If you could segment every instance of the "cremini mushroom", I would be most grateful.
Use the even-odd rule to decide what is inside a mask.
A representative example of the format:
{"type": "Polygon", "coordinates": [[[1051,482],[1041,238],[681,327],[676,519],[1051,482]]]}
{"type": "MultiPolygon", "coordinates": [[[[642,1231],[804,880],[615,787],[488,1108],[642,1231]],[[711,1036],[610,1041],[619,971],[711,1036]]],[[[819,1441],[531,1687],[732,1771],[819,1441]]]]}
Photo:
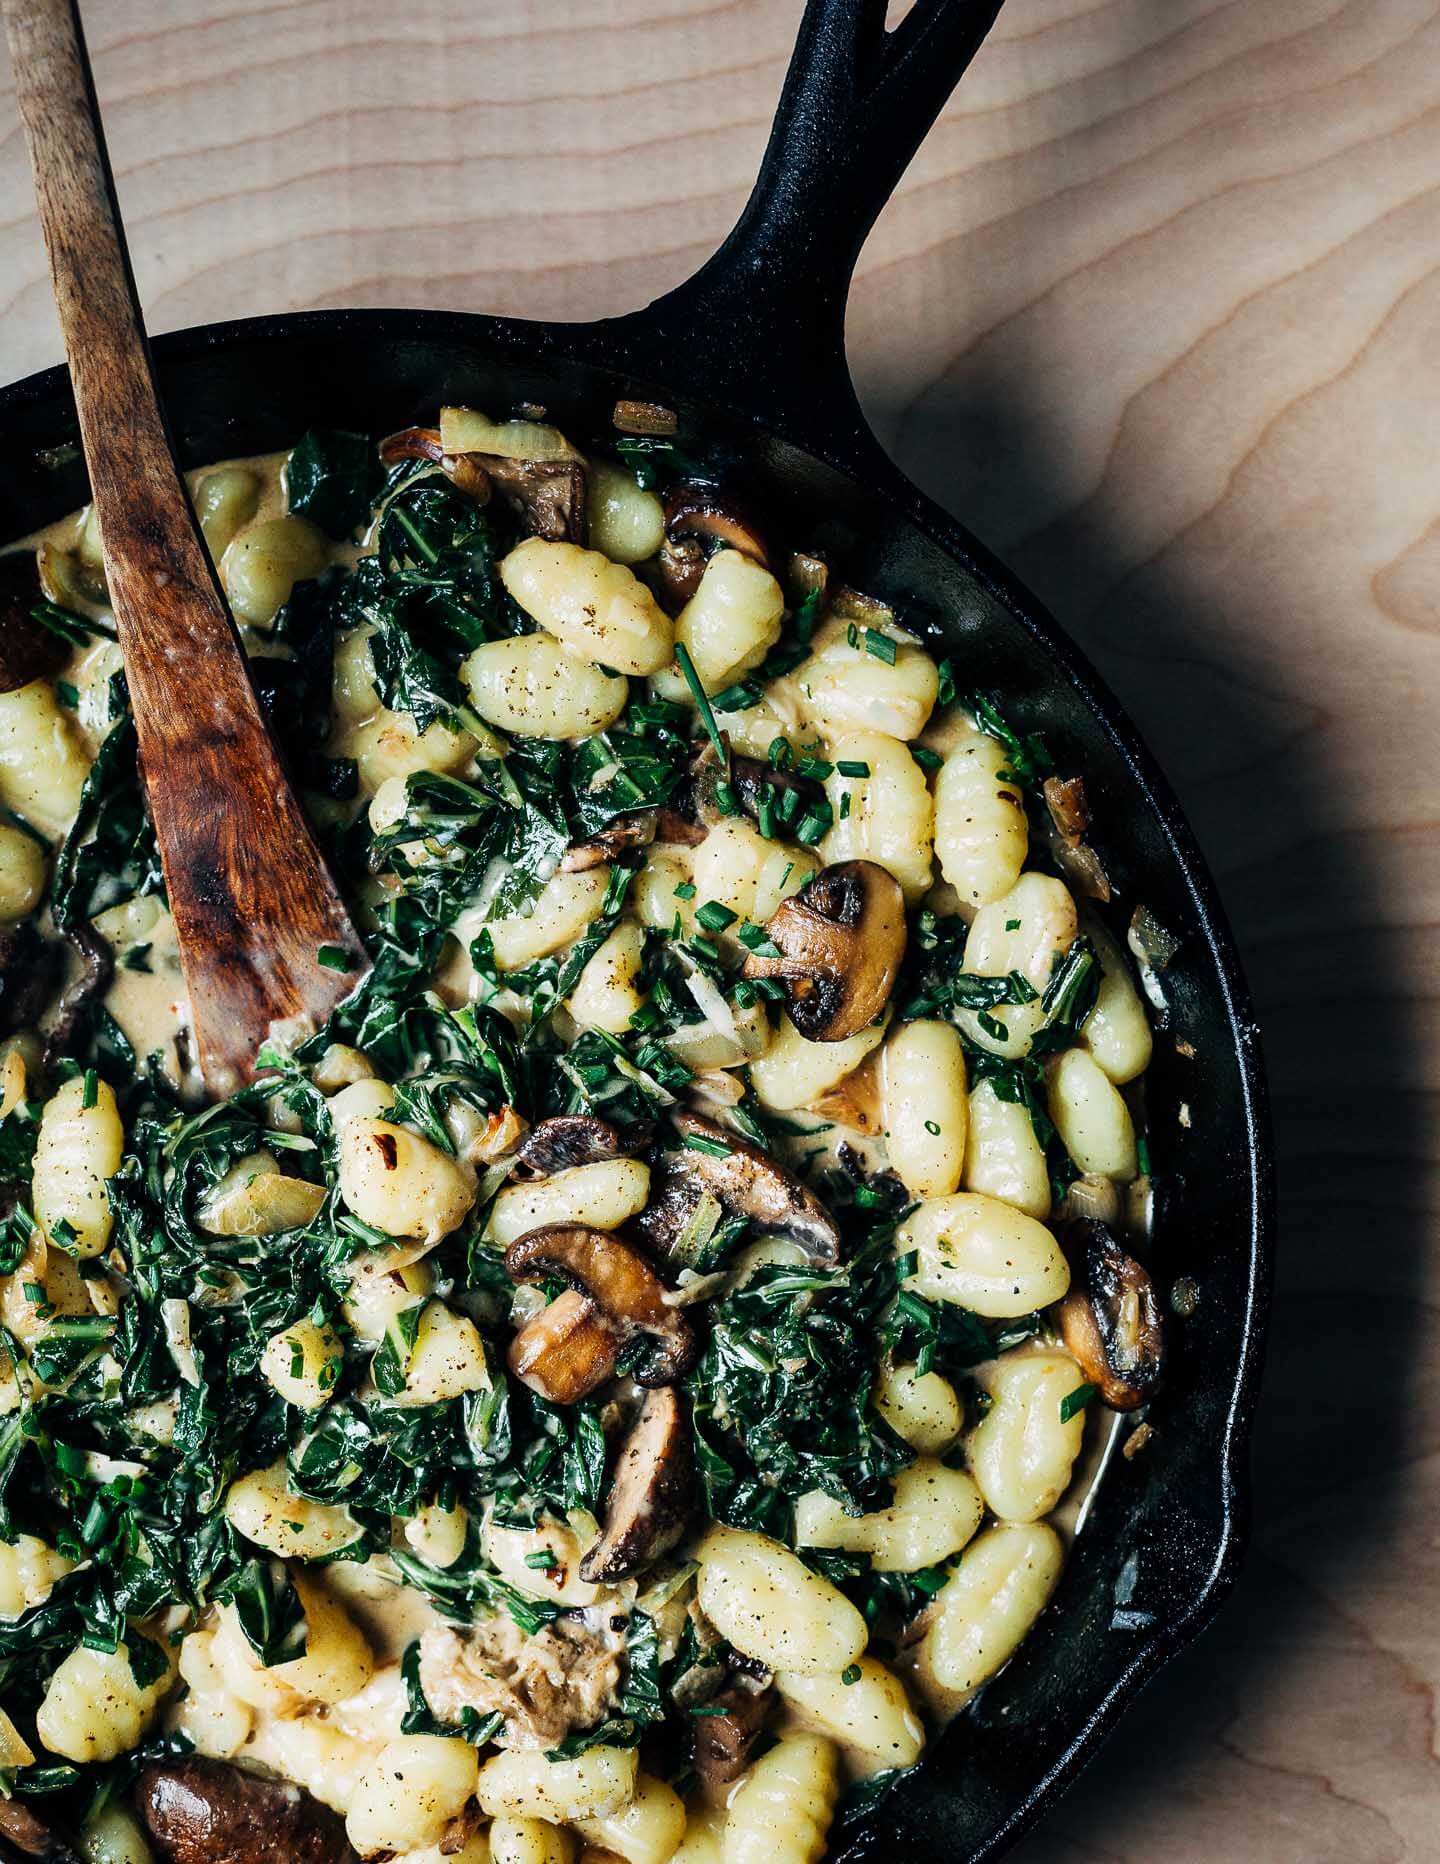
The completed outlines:
{"type": "Polygon", "coordinates": [[[620,1332],[600,1312],[592,1300],[568,1288],[525,1325],[513,1338],[506,1359],[512,1374],[549,1403],[567,1406],[580,1401],[613,1377],[622,1340],[620,1332]]]}
{"type": "Polygon", "coordinates": [[[522,459],[488,455],[465,456],[480,466],[532,535],[550,541],[564,541],[583,546],[587,542],[586,471],[583,462],[575,459],[522,459]]]}
{"type": "Polygon", "coordinates": [[[822,783],[793,770],[776,768],[763,760],[732,752],[728,769],[707,739],[692,758],[690,779],[682,793],[681,808],[684,816],[708,830],[728,814],[720,806],[716,793],[723,782],[728,784],[745,815],[758,822],[767,802],[783,827],[796,825],[807,812],[829,807],[822,783]],[[793,793],[797,801],[788,804],[785,799],[793,793]]]}
{"type": "Polygon", "coordinates": [[[63,948],[59,942],[44,938],[31,920],[0,928],[0,1038],[35,1027],[50,999],[61,969],[63,948]]]}
{"type": "Polygon", "coordinates": [[[907,945],[904,896],[894,876],[873,862],[858,861],[828,866],[779,907],[765,928],[779,956],[751,953],[743,970],[748,978],[777,978],[785,984],[790,1017],[801,1036],[812,1042],[840,1042],[858,1033],[879,1015],[890,997],[907,945]]]}
{"type": "Polygon", "coordinates": [[[673,1258],[701,1200],[707,1195],[726,1211],[745,1216],[766,1230],[784,1232],[817,1264],[832,1266],[840,1260],[840,1233],[831,1214],[815,1193],[764,1151],[739,1135],[691,1110],[677,1110],[672,1119],[683,1144],[678,1151],[663,1153],[652,1171],[652,1198],[635,1225],[650,1245],[673,1258]]]}
{"type": "Polygon", "coordinates": [[[42,1864],[81,1864],[80,1854],[24,1801],[15,1797],[0,1799],[0,1840],[6,1840],[13,1849],[9,1854],[42,1864]]]}
{"type": "Polygon", "coordinates": [[[1120,1246],[1105,1223],[1087,1217],[1065,1225],[1061,1236],[1073,1275],[1070,1291],[1053,1312],[1062,1340],[1106,1405],[1121,1411],[1135,1409],[1151,1396],[1164,1368],[1164,1340],[1160,1304],[1149,1272],[1120,1246]]]}
{"type": "Polygon", "coordinates": [[[1096,851],[1085,839],[1091,821],[1084,779],[1080,777],[1064,779],[1052,774],[1042,786],[1049,819],[1051,846],[1057,862],[1076,890],[1103,903],[1111,898],[1111,884],[1096,851]]]}
{"type": "Polygon", "coordinates": [[[694,1493],[694,1458],[685,1400],[670,1387],[662,1387],[648,1392],[621,1445],[607,1502],[602,1536],[586,1554],[579,1569],[583,1580],[611,1584],[629,1577],[671,1550],[683,1536],[694,1493]]]}
{"type": "Polygon", "coordinates": [[[708,1793],[715,1795],[732,1785],[746,1770],[755,1746],[765,1728],[776,1699],[774,1689],[742,1675],[706,1705],[708,1714],[695,1718],[694,1762],[697,1775],[708,1793]]]}
{"type": "Polygon", "coordinates": [[[37,679],[52,677],[66,661],[68,650],[60,636],[34,619],[32,610],[45,599],[34,551],[22,550],[0,556],[0,692],[11,692],[37,679]]]}
{"type": "Polygon", "coordinates": [[[567,872],[583,871],[613,861],[627,852],[647,846],[655,839],[657,827],[657,810],[645,809],[621,817],[583,842],[573,844],[562,858],[561,869],[567,872]]]}
{"type": "Polygon", "coordinates": [[[710,485],[684,484],[671,489],[664,498],[666,540],[659,554],[660,577],[665,594],[675,606],[688,601],[698,587],[708,557],[718,543],[735,548],[768,570],[771,558],[755,525],[730,491],[710,485]]]}
{"type": "Polygon", "coordinates": [[[636,1154],[650,1141],[650,1128],[633,1128],[626,1136],[608,1122],[593,1115],[575,1114],[548,1117],[533,1126],[516,1152],[513,1176],[527,1180],[549,1176],[564,1170],[636,1154]]]}
{"type": "Polygon", "coordinates": [[[476,456],[468,454],[449,455],[445,451],[437,428],[411,427],[391,435],[380,442],[379,451],[383,464],[394,465],[407,458],[425,458],[441,468],[460,491],[481,504],[488,503],[492,490],[490,478],[476,456]]]}
{"type": "Polygon", "coordinates": [[[555,1276],[589,1299],[623,1343],[641,1334],[649,1336],[653,1346],[632,1374],[639,1384],[648,1387],[671,1384],[690,1369],[699,1351],[696,1333],[678,1309],[667,1302],[664,1286],[644,1258],[614,1235],[579,1224],[552,1224],[528,1232],[510,1245],[505,1256],[507,1270],[516,1281],[532,1282],[555,1276]]]}

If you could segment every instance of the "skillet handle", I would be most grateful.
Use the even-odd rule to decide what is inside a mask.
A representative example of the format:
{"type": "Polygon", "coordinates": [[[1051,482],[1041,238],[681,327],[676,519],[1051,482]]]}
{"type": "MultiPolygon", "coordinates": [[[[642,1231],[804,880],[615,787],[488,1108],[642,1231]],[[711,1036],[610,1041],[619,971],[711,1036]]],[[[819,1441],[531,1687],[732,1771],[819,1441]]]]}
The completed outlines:
{"type": "Polygon", "coordinates": [[[855,401],[844,350],[845,306],[856,259],[874,222],[984,39],[1003,0],[918,0],[894,31],[885,31],[886,0],[808,0],[758,179],[736,226],[713,257],[689,280],[640,311],[615,320],[607,327],[630,347],[638,371],[679,380],[697,399],[750,409],[781,430],[800,415],[813,444],[817,427],[849,443],[870,438],[855,401]]]}

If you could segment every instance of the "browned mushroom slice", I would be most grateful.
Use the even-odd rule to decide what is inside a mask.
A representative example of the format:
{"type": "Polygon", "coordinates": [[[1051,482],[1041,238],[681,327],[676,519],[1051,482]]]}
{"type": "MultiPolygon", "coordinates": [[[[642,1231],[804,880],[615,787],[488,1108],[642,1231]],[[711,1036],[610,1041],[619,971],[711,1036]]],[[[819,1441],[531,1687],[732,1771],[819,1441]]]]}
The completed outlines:
{"type": "Polygon", "coordinates": [[[745,814],[758,822],[764,804],[769,803],[780,830],[797,825],[807,810],[825,808],[827,799],[822,784],[793,770],[775,769],[767,761],[732,753],[728,769],[707,740],[692,760],[690,781],[686,785],[682,807],[686,815],[708,830],[728,814],[719,805],[717,791],[722,783],[728,783],[745,814]],[[795,802],[786,801],[793,793],[795,802]]]}
{"type": "Polygon", "coordinates": [[[490,478],[476,455],[446,455],[439,430],[434,428],[412,427],[391,435],[381,441],[379,451],[383,464],[394,465],[407,458],[424,458],[441,467],[459,490],[482,504],[488,502],[491,492],[490,478]]]}
{"type": "Polygon", "coordinates": [[[676,606],[688,601],[698,587],[708,558],[716,544],[730,545],[768,570],[770,556],[755,525],[731,493],[713,486],[687,484],[672,488],[664,499],[666,539],[659,556],[660,579],[665,593],[676,606]]]}
{"type": "Polygon", "coordinates": [[[0,1855],[15,1855],[35,1860],[37,1864],[80,1864],[79,1853],[61,1837],[24,1801],[12,1797],[0,1799],[0,1840],[7,1841],[12,1850],[8,1854],[0,1846],[0,1855]]]}
{"type": "MultiPolygon", "coordinates": [[[[832,1216],[818,1196],[765,1151],[731,1131],[691,1110],[678,1110],[673,1117],[675,1127],[687,1144],[678,1152],[665,1155],[659,1167],[661,1204],[675,1181],[688,1181],[708,1192],[729,1212],[745,1215],[764,1228],[788,1234],[816,1263],[832,1267],[840,1257],[840,1234],[832,1216]]],[[[678,1199],[672,1208],[676,1215],[685,1207],[678,1199]]]]}
{"type": "Polygon", "coordinates": [[[663,843],[685,846],[698,846],[705,838],[708,831],[705,827],[689,818],[680,808],[662,807],[656,813],[656,839],[663,843]]]}
{"type": "Polygon", "coordinates": [[[789,1014],[800,1034],[810,1041],[833,1042],[847,1039],[872,1022],[888,1001],[903,958],[907,939],[903,892],[891,873],[872,862],[860,861],[828,866],[778,908],[767,924],[768,936],[781,953],[777,958],[751,954],[743,967],[746,977],[776,977],[785,984],[789,1014]]]}
{"type": "Polygon", "coordinates": [[[742,1680],[738,1680],[706,1705],[711,1712],[695,1719],[694,1760],[696,1771],[707,1792],[714,1794],[734,1783],[749,1765],[751,1754],[768,1721],[775,1699],[773,1688],[757,1687],[742,1680]]]}
{"type": "Polygon", "coordinates": [[[534,1179],[579,1166],[635,1155],[651,1142],[652,1130],[648,1124],[632,1126],[625,1135],[610,1123],[593,1115],[575,1114],[548,1117],[535,1124],[517,1151],[514,1176],[524,1179],[534,1179]]]}
{"type": "Polygon", "coordinates": [[[69,653],[65,643],[58,635],[33,618],[32,609],[45,599],[34,551],[24,550],[0,556],[0,692],[13,691],[37,679],[52,677],[63,665],[69,653]]]}
{"type": "Polygon", "coordinates": [[[651,1352],[633,1371],[636,1382],[648,1387],[671,1384],[689,1370],[699,1352],[693,1328],[678,1309],[667,1304],[665,1287],[639,1254],[613,1235],[581,1225],[554,1224],[526,1233],[507,1248],[505,1259],[508,1272],[516,1281],[533,1282],[553,1275],[588,1297],[624,1342],[642,1333],[652,1338],[651,1352]]]}
{"type": "Polygon", "coordinates": [[[647,846],[655,838],[657,826],[657,810],[648,809],[624,816],[583,842],[572,845],[561,860],[562,870],[568,872],[584,871],[611,861],[631,850],[647,846]]]}
{"type": "Polygon", "coordinates": [[[265,1779],[217,1761],[189,1757],[143,1768],[135,1785],[135,1803],[161,1855],[171,1864],[358,1864],[340,1816],[304,1791],[286,1782],[265,1779]]]}
{"type": "Polygon", "coordinates": [[[1122,1248],[1104,1222],[1084,1218],[1065,1226],[1063,1240],[1072,1271],[1072,1288],[1055,1310],[1055,1320],[1062,1339],[1105,1404],[1120,1411],[1133,1409],[1150,1398],[1164,1368],[1164,1338],[1160,1305],[1152,1280],[1145,1268],[1122,1248]]]}
{"type": "Polygon", "coordinates": [[[63,949],[58,941],[45,939],[29,921],[0,928],[0,1038],[35,1026],[49,1003],[59,976],[63,949]]]}
{"type": "Polygon", "coordinates": [[[87,919],[75,919],[66,929],[66,937],[80,958],[81,968],[60,997],[56,1015],[45,1041],[45,1065],[49,1067],[75,1050],[78,1039],[90,1028],[89,1011],[107,991],[114,976],[115,962],[112,947],[87,919]]]}
{"type": "Polygon", "coordinates": [[[1110,883],[1097,853],[1084,838],[1090,826],[1090,817],[1084,779],[1079,777],[1064,779],[1053,775],[1044,780],[1043,791],[1050,823],[1052,848],[1058,863],[1074,887],[1088,897],[1107,902],[1111,897],[1110,883]]]}
{"type": "Polygon", "coordinates": [[[622,1340],[619,1332],[586,1297],[568,1288],[531,1320],[513,1337],[506,1360],[512,1373],[538,1395],[556,1406],[577,1403],[613,1377],[622,1340]]]}
{"type": "Polygon", "coordinates": [[[671,1387],[649,1391],[621,1446],[607,1500],[603,1533],[581,1562],[580,1576],[590,1583],[615,1583],[641,1570],[675,1546],[684,1533],[694,1491],[694,1459],[686,1403],[671,1387]]]}
{"type": "Polygon", "coordinates": [[[586,472],[583,463],[575,459],[524,460],[486,454],[465,456],[481,467],[519,517],[530,534],[546,540],[585,544],[587,536],[586,499],[586,472]]]}

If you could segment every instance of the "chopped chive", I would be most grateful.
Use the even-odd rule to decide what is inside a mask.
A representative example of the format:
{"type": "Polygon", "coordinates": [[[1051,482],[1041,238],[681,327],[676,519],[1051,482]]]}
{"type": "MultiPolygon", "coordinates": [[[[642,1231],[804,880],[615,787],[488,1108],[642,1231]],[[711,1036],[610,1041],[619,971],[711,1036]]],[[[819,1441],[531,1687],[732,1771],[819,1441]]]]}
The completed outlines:
{"type": "Polygon", "coordinates": [[[551,1570],[558,1564],[557,1557],[553,1551],[547,1548],[527,1554],[524,1561],[526,1567],[535,1570],[551,1570]]]}
{"type": "Polygon", "coordinates": [[[939,1123],[928,1118],[924,1123],[925,1129],[930,1136],[939,1136],[941,1129],[939,1123]]]}
{"type": "Polygon", "coordinates": [[[319,947],[316,954],[317,962],[325,968],[338,972],[348,972],[351,968],[351,961],[344,949],[335,945],[327,944],[319,947]]]}
{"type": "Polygon", "coordinates": [[[1010,919],[1005,922],[1005,931],[1014,931],[1020,929],[1022,921],[1017,918],[1015,919],[1010,919]]]}
{"type": "Polygon", "coordinates": [[[851,793],[847,791],[841,797],[840,802],[839,817],[842,821],[848,819],[851,809],[851,793]]]}
{"type": "Polygon", "coordinates": [[[1086,1408],[1095,1396],[1097,1389],[1093,1383],[1083,1382],[1075,1388],[1060,1401],[1059,1410],[1061,1424],[1067,1423],[1086,1408]]]}
{"type": "Polygon", "coordinates": [[[796,765],[796,769],[799,774],[823,782],[833,773],[835,766],[828,760],[811,755],[801,757],[796,765]]]}
{"type": "Polygon", "coordinates": [[[736,982],[732,993],[734,1001],[738,1008],[747,1009],[753,1007],[758,1000],[759,994],[753,981],[742,978],[736,982]]]}
{"type": "Polygon", "coordinates": [[[771,741],[767,755],[771,767],[777,769],[787,768],[793,759],[793,749],[788,738],[780,735],[771,741]]]}
{"type": "Polygon", "coordinates": [[[72,710],[78,708],[79,698],[79,692],[76,686],[70,682],[63,680],[56,680],[55,686],[56,695],[62,705],[72,710]]]}
{"type": "Polygon", "coordinates": [[[676,661],[689,688],[707,733],[716,752],[728,766],[728,749],[716,723],[710,700],[706,694],[688,649],[682,644],[676,644],[676,661]]]}
{"type": "Polygon", "coordinates": [[[736,922],[738,915],[719,901],[707,901],[699,907],[695,915],[696,921],[708,931],[718,933],[723,931],[736,922]]]}
{"type": "Polygon", "coordinates": [[[852,1686],[860,1680],[862,1672],[858,1663],[851,1663],[841,1673],[841,1683],[847,1686],[852,1686]]]}
{"type": "Polygon", "coordinates": [[[95,1069],[86,1069],[83,1079],[82,1100],[82,1108],[87,1110],[96,1107],[98,1099],[98,1077],[95,1069]]]}
{"type": "Polygon", "coordinates": [[[837,773],[844,777],[851,778],[868,778],[871,774],[871,768],[867,762],[856,760],[841,760],[834,765],[837,773]]]}
{"type": "Polygon", "coordinates": [[[694,900],[697,890],[693,883],[686,881],[677,885],[674,889],[674,897],[687,901],[694,900]]]}
{"type": "Polygon", "coordinates": [[[859,645],[859,631],[857,625],[852,621],[847,624],[847,644],[853,649],[857,649],[859,645]]]}
{"type": "Polygon", "coordinates": [[[889,637],[873,629],[867,629],[865,636],[865,648],[870,655],[891,665],[896,664],[897,652],[896,643],[889,637]]]}
{"type": "Polygon", "coordinates": [[[1149,1176],[1151,1168],[1150,1150],[1147,1136],[1143,1135],[1137,1136],[1136,1145],[1137,1163],[1140,1176],[1149,1176]]]}
{"type": "Polygon", "coordinates": [[[719,964],[721,956],[719,949],[709,937],[702,934],[692,935],[688,942],[690,948],[710,963],[719,964]]]}
{"type": "Polygon", "coordinates": [[[822,839],[832,825],[833,813],[827,804],[823,810],[813,806],[806,811],[796,828],[796,836],[803,844],[812,845],[822,839]]]}
{"type": "Polygon", "coordinates": [[[686,1148],[713,1157],[730,1157],[731,1149],[729,1145],[702,1135],[688,1134],[684,1142],[686,1148]]]}
{"type": "Polygon", "coordinates": [[[715,798],[717,805],[725,815],[736,816],[741,813],[741,807],[732,785],[727,781],[723,781],[716,785],[715,798]]]}
{"type": "Polygon", "coordinates": [[[910,745],[911,756],[922,768],[929,772],[933,772],[939,769],[943,762],[943,758],[937,753],[927,747],[916,745],[910,745]]]}

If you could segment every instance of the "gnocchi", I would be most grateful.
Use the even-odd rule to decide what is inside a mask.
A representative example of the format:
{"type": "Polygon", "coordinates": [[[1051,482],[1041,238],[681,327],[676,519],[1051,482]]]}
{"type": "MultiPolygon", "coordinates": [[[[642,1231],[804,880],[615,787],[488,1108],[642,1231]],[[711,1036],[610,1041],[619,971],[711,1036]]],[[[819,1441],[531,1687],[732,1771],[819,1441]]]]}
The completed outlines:
{"type": "Polygon", "coordinates": [[[1062,1298],[1069,1287],[1069,1270],[1062,1251],[1046,1227],[997,1199],[979,1193],[967,1192],[923,1203],[899,1228],[895,1246],[902,1255],[915,1251],[918,1265],[907,1283],[932,1299],[953,1302],[989,1319],[1013,1318],[1043,1308],[1062,1298]]]}
{"type": "Polygon", "coordinates": [[[598,550],[537,538],[524,539],[499,565],[506,589],[524,611],[572,652],[622,674],[642,676],[656,672],[670,660],[675,632],[650,592],[625,564],[613,562],[598,550]]]}
{"type": "Polygon", "coordinates": [[[833,1585],[812,1571],[787,1547],[758,1533],[716,1526],[710,1529],[697,1553],[700,1564],[698,1598],[705,1615],[739,1652],[773,1668],[808,1672],[842,1669],[862,1653],[868,1634],[861,1614],[833,1585]]]}
{"type": "Polygon", "coordinates": [[[838,1759],[833,1745],[821,1736],[803,1734],[784,1738],[752,1767],[730,1800],[722,1840],[722,1864],[752,1864],[755,1859],[771,1859],[776,1864],[819,1864],[839,1793],[838,1759]]]}

